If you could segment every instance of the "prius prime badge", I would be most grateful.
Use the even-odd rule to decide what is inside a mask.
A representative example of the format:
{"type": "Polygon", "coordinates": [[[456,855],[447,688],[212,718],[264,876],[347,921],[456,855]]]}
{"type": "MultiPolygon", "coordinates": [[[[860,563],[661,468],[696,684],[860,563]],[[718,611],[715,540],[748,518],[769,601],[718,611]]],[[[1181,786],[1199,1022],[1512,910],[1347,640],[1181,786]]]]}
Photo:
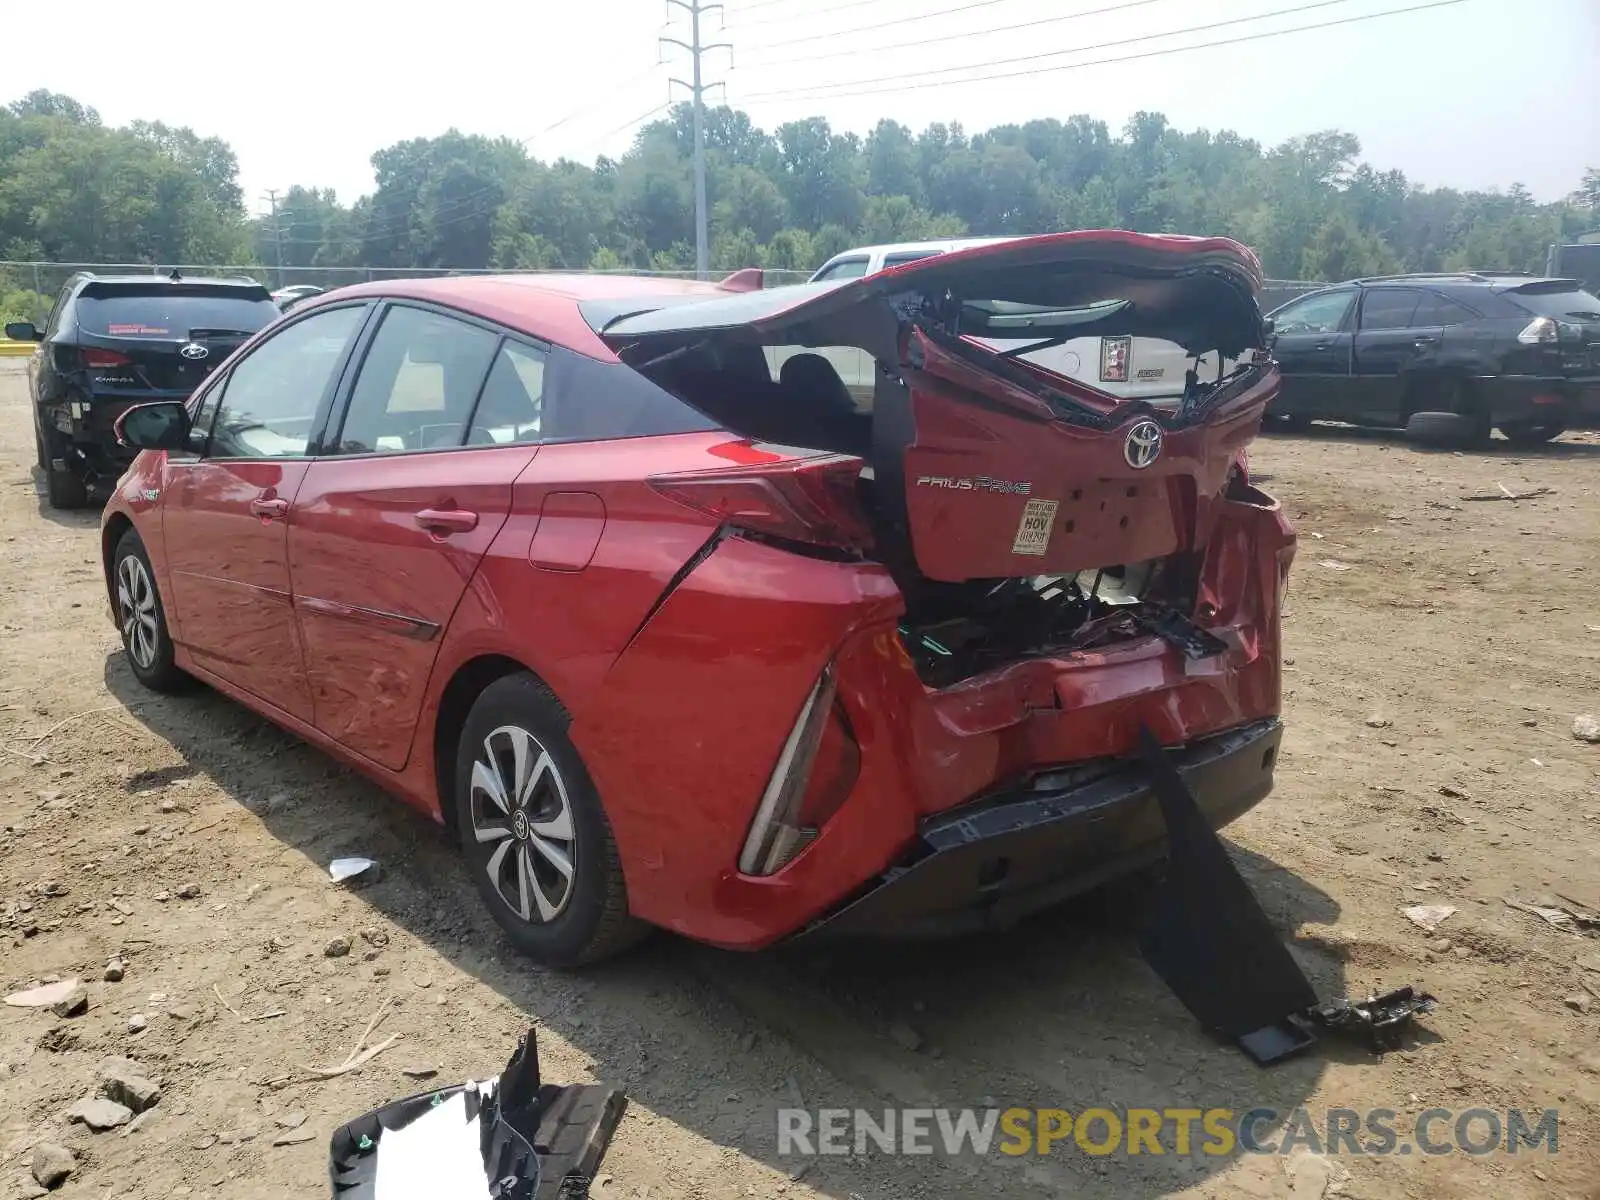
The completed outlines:
{"type": "Polygon", "coordinates": [[[1125,439],[1124,456],[1129,466],[1135,469],[1145,469],[1155,463],[1161,453],[1164,437],[1162,429],[1154,420],[1144,419],[1135,424],[1125,439]]]}
{"type": "Polygon", "coordinates": [[[192,342],[183,346],[179,351],[182,357],[189,360],[202,360],[208,357],[209,351],[206,346],[192,342]]]}

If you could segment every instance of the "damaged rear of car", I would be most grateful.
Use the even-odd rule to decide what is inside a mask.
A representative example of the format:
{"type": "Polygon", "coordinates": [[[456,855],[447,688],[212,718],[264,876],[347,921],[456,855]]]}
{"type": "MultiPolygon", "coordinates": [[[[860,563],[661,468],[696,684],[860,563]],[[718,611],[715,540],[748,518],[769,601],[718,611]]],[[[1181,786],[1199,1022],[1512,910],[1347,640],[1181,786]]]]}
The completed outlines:
{"type": "MultiPolygon", "coordinates": [[[[712,942],[751,946],[797,932],[908,935],[1001,925],[1159,858],[1165,841],[1160,811],[1135,754],[1143,727],[1167,746],[1210,824],[1229,822],[1269,793],[1280,732],[1279,617],[1295,539],[1276,501],[1249,483],[1243,457],[1278,386],[1257,301],[1262,278],[1255,256],[1233,241],[1092,231],[1023,239],[965,250],[854,280],[725,295],[584,303],[588,324],[633,369],[747,440],[717,453],[722,465],[652,477],[651,486],[714,521],[718,533],[674,581],[618,665],[614,685],[685,658],[694,629],[724,613],[716,648],[703,646],[720,705],[741,712],[750,730],[713,748],[723,779],[760,776],[759,798],[722,845],[696,851],[723,868],[700,883],[685,869],[674,925],[712,942]],[[1122,400],[1042,367],[1036,351],[1086,336],[1156,338],[1178,345],[1194,363],[1176,406],[1122,400]],[[820,350],[845,347],[871,357],[875,382],[870,406],[857,403],[820,350]],[[780,745],[761,731],[769,713],[783,713],[780,745]],[[789,347],[775,378],[767,348],[789,347]],[[1202,379],[1200,361],[1227,365],[1202,379]]],[[[579,718],[574,732],[600,777],[614,768],[606,756],[645,754],[579,718]]],[[[665,737],[703,738],[708,714],[689,696],[655,721],[665,737]]],[[[690,779],[663,781],[665,810],[696,804],[690,779]]],[[[656,888],[629,880],[636,899],[656,888]]]]}

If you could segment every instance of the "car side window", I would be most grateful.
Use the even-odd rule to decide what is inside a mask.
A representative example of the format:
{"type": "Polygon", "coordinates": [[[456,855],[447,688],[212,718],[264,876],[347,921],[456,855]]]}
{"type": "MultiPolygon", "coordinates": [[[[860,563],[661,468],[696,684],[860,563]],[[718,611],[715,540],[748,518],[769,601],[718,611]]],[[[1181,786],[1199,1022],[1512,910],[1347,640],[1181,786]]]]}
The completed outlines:
{"type": "Polygon", "coordinates": [[[474,410],[467,438],[467,445],[531,444],[540,441],[546,355],[544,351],[508,340],[502,343],[474,410]]]}
{"type": "Polygon", "coordinates": [[[58,330],[71,294],[71,285],[62,288],[49,315],[45,326],[44,335],[48,338],[58,330]]]}
{"type": "Polygon", "coordinates": [[[327,453],[341,455],[406,452],[463,446],[472,409],[496,352],[499,336],[481,327],[432,311],[399,304],[389,307],[361,365],[337,440],[327,453]]]}
{"type": "Polygon", "coordinates": [[[1363,299],[1360,321],[1362,330],[1392,330],[1409,328],[1412,323],[1412,316],[1421,297],[1420,290],[1407,288],[1379,288],[1368,290],[1363,299]]]}
{"type": "Polygon", "coordinates": [[[1274,319],[1275,331],[1280,334],[1309,333],[1334,333],[1342,328],[1354,297],[1354,290],[1319,293],[1292,303],[1277,313],[1274,319]]]}
{"type": "Polygon", "coordinates": [[[883,270],[938,256],[939,251],[916,251],[886,255],[883,262],[883,270]]]}
{"type": "Polygon", "coordinates": [[[1448,327],[1476,319],[1476,314],[1461,304],[1435,293],[1424,293],[1412,318],[1412,325],[1418,327],[1448,327]]]}
{"type": "Polygon", "coordinates": [[[203,395],[191,418],[188,436],[188,448],[193,454],[200,455],[205,453],[212,425],[223,393],[227,385],[227,376],[218,379],[203,395]]]}
{"type": "Polygon", "coordinates": [[[208,456],[217,459],[298,457],[306,455],[319,409],[332,385],[347,348],[365,319],[367,306],[360,305],[324,310],[285,327],[263,340],[248,356],[232,367],[222,389],[212,427],[208,456]]]}
{"type": "Polygon", "coordinates": [[[817,281],[826,280],[830,281],[865,277],[869,263],[869,259],[863,256],[837,261],[829,266],[817,276],[817,281]]]}
{"type": "Polygon", "coordinates": [[[547,376],[549,382],[541,412],[542,440],[567,442],[612,440],[707,431],[721,427],[706,414],[622,362],[606,363],[554,346],[550,354],[547,376]]]}

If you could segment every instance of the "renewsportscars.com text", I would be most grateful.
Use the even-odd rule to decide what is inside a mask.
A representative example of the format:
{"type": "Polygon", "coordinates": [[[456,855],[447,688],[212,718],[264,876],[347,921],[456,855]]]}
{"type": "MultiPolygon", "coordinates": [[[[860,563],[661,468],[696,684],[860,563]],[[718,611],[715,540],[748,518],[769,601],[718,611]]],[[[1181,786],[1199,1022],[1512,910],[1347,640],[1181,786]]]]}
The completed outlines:
{"type": "Polygon", "coordinates": [[[778,1154],[795,1156],[864,1154],[1033,1155],[1080,1153],[1092,1156],[1156,1155],[1225,1157],[1242,1154],[1287,1154],[1299,1150],[1331,1155],[1407,1155],[1559,1153],[1559,1110],[1430,1109],[1404,1119],[1395,1110],[1332,1108],[1314,1113],[1310,1109],[1126,1108],[1091,1107],[1077,1112],[1060,1109],[779,1109],[778,1114],[778,1154]]]}

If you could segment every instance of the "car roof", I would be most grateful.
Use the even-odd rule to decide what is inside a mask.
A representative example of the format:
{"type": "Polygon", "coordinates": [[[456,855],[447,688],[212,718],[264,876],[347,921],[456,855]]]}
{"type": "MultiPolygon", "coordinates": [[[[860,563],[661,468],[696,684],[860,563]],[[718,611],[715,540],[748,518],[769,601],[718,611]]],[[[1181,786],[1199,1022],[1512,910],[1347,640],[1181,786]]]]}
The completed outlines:
{"type": "Polygon", "coordinates": [[[908,253],[940,253],[978,246],[995,244],[1012,239],[1004,237],[969,237],[961,238],[885,244],[857,247],[832,256],[829,262],[843,258],[880,253],[884,255],[908,253]]]}
{"type": "Polygon", "coordinates": [[[1574,284],[1578,281],[1562,277],[1555,277],[1500,271],[1479,272],[1473,271],[1456,272],[1424,272],[1352,279],[1340,284],[1330,284],[1329,287],[1352,285],[1367,287],[1412,287],[1421,285],[1505,288],[1520,288],[1532,285],[1574,284]]]}
{"type": "Polygon", "coordinates": [[[356,298],[410,299],[462,310],[542,340],[551,341],[594,358],[615,361],[616,355],[603,343],[579,310],[579,302],[642,300],[646,308],[656,307],[657,298],[665,296],[727,296],[735,293],[715,282],[663,277],[614,274],[591,275],[549,274],[476,275],[373,281],[323,292],[294,309],[296,316],[356,298]]]}
{"type": "Polygon", "coordinates": [[[174,287],[189,285],[212,287],[231,287],[257,289],[265,289],[265,285],[248,277],[181,276],[176,279],[167,274],[132,274],[104,275],[85,272],[77,277],[79,282],[86,284],[99,284],[148,286],[154,284],[164,284],[174,287]]]}

